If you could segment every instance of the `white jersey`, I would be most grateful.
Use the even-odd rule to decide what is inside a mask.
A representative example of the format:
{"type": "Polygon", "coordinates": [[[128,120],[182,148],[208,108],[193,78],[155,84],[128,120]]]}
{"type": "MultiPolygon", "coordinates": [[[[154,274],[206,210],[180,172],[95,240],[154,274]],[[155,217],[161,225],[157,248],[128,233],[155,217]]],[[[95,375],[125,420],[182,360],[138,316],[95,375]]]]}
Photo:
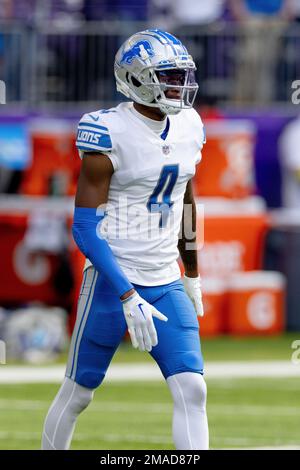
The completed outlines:
{"type": "MultiPolygon", "coordinates": [[[[97,111],[84,115],[79,124],[76,144],[81,156],[86,152],[99,152],[108,155],[115,170],[111,179],[105,218],[101,226],[101,234],[108,242],[119,264],[130,281],[135,284],[149,286],[166,284],[180,278],[180,270],[177,261],[179,255],[177,247],[183,208],[183,200],[187,183],[195,173],[195,165],[201,160],[201,151],[205,138],[203,126],[200,116],[194,109],[183,110],[177,115],[170,115],[163,124],[165,128],[162,133],[155,132],[153,127],[161,125],[140,115],[133,107],[133,103],[127,102],[109,110],[97,111]],[[153,126],[149,126],[146,121],[152,122],[153,126]]],[[[87,260],[86,266],[92,264],[87,260]]]]}

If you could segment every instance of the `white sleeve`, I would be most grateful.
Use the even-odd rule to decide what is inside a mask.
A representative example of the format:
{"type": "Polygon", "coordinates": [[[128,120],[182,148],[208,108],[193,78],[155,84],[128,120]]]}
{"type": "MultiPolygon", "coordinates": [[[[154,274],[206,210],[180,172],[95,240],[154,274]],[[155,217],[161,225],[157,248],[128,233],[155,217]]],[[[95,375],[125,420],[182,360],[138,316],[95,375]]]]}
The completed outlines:
{"type": "Polygon", "coordinates": [[[91,152],[104,154],[109,156],[115,171],[117,167],[117,161],[113,151],[113,146],[111,134],[108,127],[104,121],[102,114],[94,112],[96,113],[84,114],[79,123],[78,128],[76,142],[76,146],[79,152],[80,158],[83,158],[84,154],[91,152]]]}
{"type": "Polygon", "coordinates": [[[199,150],[198,156],[195,162],[197,164],[200,162],[202,157],[201,152],[203,146],[206,142],[206,135],[205,128],[203,124],[202,120],[198,112],[193,108],[191,113],[190,113],[192,120],[193,125],[193,129],[199,150]]]}

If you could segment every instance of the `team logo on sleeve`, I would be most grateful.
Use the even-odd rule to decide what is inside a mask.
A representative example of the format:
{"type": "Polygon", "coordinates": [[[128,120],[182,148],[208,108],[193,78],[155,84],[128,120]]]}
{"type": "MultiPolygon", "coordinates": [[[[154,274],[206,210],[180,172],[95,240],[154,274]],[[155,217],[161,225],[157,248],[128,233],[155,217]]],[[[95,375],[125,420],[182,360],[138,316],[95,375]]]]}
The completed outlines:
{"type": "Polygon", "coordinates": [[[101,134],[90,131],[84,130],[79,130],[78,133],[77,140],[80,142],[86,142],[94,144],[99,144],[99,140],[100,140],[102,136],[101,134]]]}
{"type": "Polygon", "coordinates": [[[133,47],[128,50],[124,52],[121,58],[121,64],[132,64],[132,63],[135,58],[139,58],[143,60],[154,56],[154,51],[150,42],[149,42],[145,40],[142,40],[133,45],[133,47]]]}

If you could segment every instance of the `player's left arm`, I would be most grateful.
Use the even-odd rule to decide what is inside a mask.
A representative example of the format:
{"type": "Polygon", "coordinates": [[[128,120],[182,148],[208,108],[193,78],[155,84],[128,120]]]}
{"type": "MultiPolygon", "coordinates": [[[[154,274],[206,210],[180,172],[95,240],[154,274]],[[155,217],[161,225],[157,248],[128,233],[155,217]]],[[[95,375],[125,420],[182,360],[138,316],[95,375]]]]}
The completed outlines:
{"type": "Polygon", "coordinates": [[[184,197],[184,207],[182,217],[182,228],[178,243],[178,249],[185,269],[185,273],[183,279],[184,286],[187,293],[194,305],[197,315],[202,316],[204,314],[203,310],[201,288],[201,281],[198,269],[197,253],[196,234],[196,220],[197,216],[196,205],[194,198],[191,179],[187,185],[184,197]],[[186,237],[191,234],[193,236],[186,237]]]}

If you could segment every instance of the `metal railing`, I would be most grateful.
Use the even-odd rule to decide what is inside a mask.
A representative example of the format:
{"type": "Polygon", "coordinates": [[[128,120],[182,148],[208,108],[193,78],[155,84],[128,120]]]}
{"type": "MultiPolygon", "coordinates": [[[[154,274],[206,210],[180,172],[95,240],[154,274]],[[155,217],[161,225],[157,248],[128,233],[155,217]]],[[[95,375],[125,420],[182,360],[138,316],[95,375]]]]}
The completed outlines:
{"type": "MultiPolygon", "coordinates": [[[[7,104],[24,105],[28,108],[54,107],[63,109],[76,107],[111,106],[120,99],[116,91],[113,71],[114,55],[121,43],[132,33],[145,28],[145,24],[112,22],[79,23],[69,31],[63,30],[50,24],[40,25],[36,28],[13,24],[0,24],[0,79],[5,81],[7,93],[7,104]]],[[[270,53],[256,59],[252,57],[245,31],[235,25],[226,23],[219,23],[209,27],[179,28],[173,32],[181,38],[196,61],[198,79],[200,87],[200,97],[225,103],[254,104],[282,103],[287,105],[291,104],[291,83],[300,78],[300,27],[294,26],[288,29],[283,29],[276,39],[276,55],[273,46],[270,53]],[[246,87],[260,90],[263,82],[268,91],[247,96],[246,87]],[[252,68],[254,59],[256,67],[252,68]]]]}

